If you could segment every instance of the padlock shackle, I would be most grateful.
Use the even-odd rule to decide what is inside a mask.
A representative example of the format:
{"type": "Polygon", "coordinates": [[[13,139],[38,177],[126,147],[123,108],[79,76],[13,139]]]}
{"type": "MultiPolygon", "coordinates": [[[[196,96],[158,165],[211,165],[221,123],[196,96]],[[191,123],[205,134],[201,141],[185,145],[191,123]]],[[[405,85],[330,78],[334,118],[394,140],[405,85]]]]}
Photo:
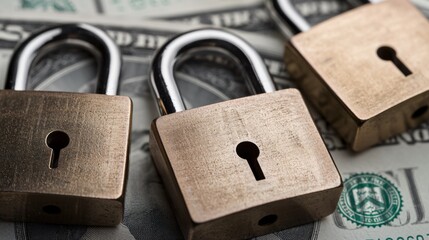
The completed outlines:
{"type": "MultiPolygon", "coordinates": [[[[272,18],[284,36],[291,37],[296,34],[310,30],[311,26],[309,22],[298,12],[291,2],[291,0],[266,0],[266,6],[272,18]]],[[[362,4],[371,3],[371,4],[376,3],[383,1],[384,0],[359,0],[362,4]]],[[[349,5],[356,6],[357,3],[353,2],[358,0],[348,0],[349,5]]]]}
{"type": "Polygon", "coordinates": [[[307,31],[312,27],[308,22],[296,9],[292,4],[290,0],[266,0],[266,6],[273,19],[277,26],[284,36],[291,37],[296,34],[307,31]]]}
{"type": "Polygon", "coordinates": [[[107,33],[98,28],[88,24],[77,23],[75,24],[65,24],[44,29],[31,35],[16,47],[10,61],[6,80],[5,89],[22,90],[26,90],[30,67],[36,57],[45,46],[62,41],[75,40],[86,43],[95,48],[100,54],[98,80],[96,89],[96,93],[111,95],[117,95],[119,92],[119,84],[122,62],[122,56],[120,50],[113,40],[109,37],[107,33]]]}
{"type": "Polygon", "coordinates": [[[170,40],[160,48],[153,59],[150,77],[150,83],[155,99],[158,104],[161,115],[169,114],[186,110],[186,108],[174,78],[174,67],[177,60],[183,53],[193,49],[204,47],[213,47],[225,50],[236,58],[247,76],[248,86],[254,94],[273,92],[277,90],[261,56],[247,42],[233,34],[222,30],[208,28],[204,29],[195,30],[178,35],[170,40]]]}

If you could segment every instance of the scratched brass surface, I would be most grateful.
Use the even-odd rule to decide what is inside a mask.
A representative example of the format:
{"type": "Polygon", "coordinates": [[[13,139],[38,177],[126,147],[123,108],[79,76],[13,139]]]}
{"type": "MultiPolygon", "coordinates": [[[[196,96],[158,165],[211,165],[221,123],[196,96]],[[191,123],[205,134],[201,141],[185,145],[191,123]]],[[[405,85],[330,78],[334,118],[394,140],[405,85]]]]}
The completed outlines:
{"type": "Polygon", "coordinates": [[[187,239],[228,239],[247,238],[306,223],[323,217],[333,212],[342,189],[341,178],[318,132],[298,91],[290,89],[233,100],[160,117],[153,122],[151,130],[150,147],[156,165],[166,187],[184,235],[187,239]],[[237,155],[236,146],[243,141],[251,141],[258,146],[260,153],[257,159],[266,179],[257,181],[250,168],[248,162],[237,155]],[[264,217],[272,214],[277,215],[277,221],[262,227],[257,223],[264,217]]]}
{"type": "Polygon", "coordinates": [[[376,4],[370,4],[353,10],[331,19],[316,26],[309,31],[296,36],[286,45],[285,58],[288,69],[304,93],[313,104],[336,129],[355,151],[361,151],[389,137],[416,126],[429,118],[429,112],[425,112],[420,117],[412,118],[414,112],[429,103],[429,69],[426,64],[429,60],[429,24],[425,17],[407,0],[391,0],[376,4]],[[377,54],[377,49],[382,46],[389,46],[395,50],[399,59],[411,70],[412,74],[406,77],[392,62],[381,59],[377,54]]]}
{"type": "Polygon", "coordinates": [[[1,90],[0,95],[0,120],[1,124],[0,145],[0,217],[6,220],[19,220],[40,222],[95,225],[116,225],[122,220],[127,168],[132,104],[128,97],[93,94],[23,91],[1,90]],[[62,131],[68,134],[70,141],[68,146],[60,151],[58,168],[50,168],[51,151],[46,142],[47,135],[53,131],[62,131]]]}

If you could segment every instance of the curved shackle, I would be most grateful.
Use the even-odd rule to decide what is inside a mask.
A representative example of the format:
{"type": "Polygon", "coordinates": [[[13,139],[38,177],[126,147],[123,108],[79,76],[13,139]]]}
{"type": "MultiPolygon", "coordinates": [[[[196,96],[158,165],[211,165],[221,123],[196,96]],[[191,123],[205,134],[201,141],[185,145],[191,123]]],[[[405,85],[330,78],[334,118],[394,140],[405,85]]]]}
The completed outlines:
{"type": "Polygon", "coordinates": [[[5,89],[20,90],[26,90],[30,67],[35,58],[39,55],[43,48],[51,44],[64,42],[73,44],[80,43],[84,43],[96,49],[100,54],[98,80],[96,88],[96,93],[111,95],[117,95],[119,91],[119,84],[122,62],[122,56],[118,47],[115,43],[103,30],[88,24],[77,23],[75,24],[67,24],[50,27],[42,30],[31,35],[25,40],[18,45],[13,54],[9,64],[6,81],[5,89]]]}
{"type": "MultiPolygon", "coordinates": [[[[307,32],[311,27],[310,23],[302,16],[292,4],[293,0],[266,0],[266,6],[271,15],[272,18],[284,36],[290,37],[301,32],[307,32]]],[[[384,0],[347,0],[348,4],[354,7],[358,6],[359,4],[374,3],[378,3],[384,0]]]]}
{"type": "Polygon", "coordinates": [[[173,73],[175,64],[180,55],[190,50],[202,47],[213,47],[225,50],[232,55],[236,57],[245,72],[247,76],[248,85],[254,94],[273,92],[277,89],[260,55],[247,42],[233,34],[222,30],[214,29],[201,29],[188,32],[178,35],[170,40],[160,48],[153,59],[150,80],[151,87],[157,102],[159,106],[160,114],[165,115],[186,110],[185,105],[178,88],[173,73]]]}

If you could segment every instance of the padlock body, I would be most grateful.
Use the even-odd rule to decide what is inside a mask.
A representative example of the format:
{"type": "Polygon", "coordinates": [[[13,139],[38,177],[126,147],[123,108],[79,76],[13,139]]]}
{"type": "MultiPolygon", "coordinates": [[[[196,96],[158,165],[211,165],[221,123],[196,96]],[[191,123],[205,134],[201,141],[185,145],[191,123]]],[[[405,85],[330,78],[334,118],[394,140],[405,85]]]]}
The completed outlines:
{"type": "Polygon", "coordinates": [[[95,94],[3,90],[0,93],[0,120],[2,127],[0,138],[0,205],[0,219],[19,221],[106,226],[117,225],[123,218],[124,196],[127,172],[129,138],[130,134],[132,102],[128,97],[95,94]],[[70,143],[59,152],[57,166],[51,166],[53,150],[48,141],[64,141],[61,136],[51,140],[50,133],[59,131],[67,134],[70,143]]]}
{"type": "Polygon", "coordinates": [[[361,151],[409,128],[415,127],[429,118],[428,108],[429,98],[429,69],[426,64],[429,60],[429,22],[408,0],[390,0],[375,4],[369,4],[333,18],[316,26],[309,31],[295,36],[286,44],[285,57],[287,68],[305,95],[355,151],[361,151]]]}
{"type": "MultiPolygon", "coordinates": [[[[312,120],[300,94],[297,90],[288,89],[224,102],[163,116],[153,121],[151,130],[150,147],[157,168],[165,184],[185,238],[190,239],[243,239],[310,222],[332,213],[336,207],[342,187],[341,178],[312,120]],[[256,145],[259,151],[257,160],[265,179],[257,180],[248,161],[239,156],[237,146],[244,142],[250,142],[256,145]]],[[[255,151],[249,147],[246,151],[255,151]]]]}

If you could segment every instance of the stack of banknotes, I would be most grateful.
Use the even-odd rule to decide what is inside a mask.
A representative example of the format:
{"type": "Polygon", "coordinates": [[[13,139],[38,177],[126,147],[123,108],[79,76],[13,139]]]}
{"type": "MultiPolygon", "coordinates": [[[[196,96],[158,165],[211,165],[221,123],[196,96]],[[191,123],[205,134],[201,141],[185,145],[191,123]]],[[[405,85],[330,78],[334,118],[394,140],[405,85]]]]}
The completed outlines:
{"type": "MultiPolygon", "coordinates": [[[[282,36],[271,19],[263,0],[38,0],[0,1],[0,87],[4,86],[5,75],[12,52],[17,43],[34,31],[55,24],[73,22],[86,22],[102,28],[112,37],[122,50],[124,61],[122,72],[121,94],[132,98],[134,105],[130,169],[125,201],[125,214],[123,222],[115,228],[57,225],[0,221],[0,239],[35,240],[62,239],[66,240],[151,239],[183,239],[167,198],[165,190],[151,159],[148,146],[150,122],[159,115],[150,93],[148,82],[151,58],[156,50],[171,37],[182,32],[207,26],[225,28],[246,39],[262,55],[269,70],[279,88],[295,87],[284,66],[282,54],[286,38],[282,36]]],[[[407,132],[392,138],[362,153],[356,154],[351,152],[333,130],[316,112],[312,111],[317,126],[345,182],[345,188],[335,213],[317,222],[261,236],[255,239],[344,239],[367,240],[429,240],[429,122],[407,132]],[[392,216],[381,221],[361,221],[361,213],[382,212],[387,208],[392,209],[392,216]],[[358,179],[381,184],[349,188],[346,183],[358,179]],[[353,208],[347,202],[351,198],[356,202],[353,208]],[[400,201],[390,201],[393,197],[400,201]]],[[[234,59],[220,52],[203,49],[194,53],[176,69],[175,75],[187,107],[191,108],[249,95],[241,72],[234,59]]],[[[61,48],[47,54],[35,62],[30,73],[29,88],[37,90],[58,91],[89,92],[94,89],[97,75],[97,64],[90,54],[78,48],[61,48]]],[[[297,11],[313,25],[356,6],[345,0],[291,0],[297,11]]],[[[413,3],[429,18],[429,0],[414,0],[413,3]]]]}

